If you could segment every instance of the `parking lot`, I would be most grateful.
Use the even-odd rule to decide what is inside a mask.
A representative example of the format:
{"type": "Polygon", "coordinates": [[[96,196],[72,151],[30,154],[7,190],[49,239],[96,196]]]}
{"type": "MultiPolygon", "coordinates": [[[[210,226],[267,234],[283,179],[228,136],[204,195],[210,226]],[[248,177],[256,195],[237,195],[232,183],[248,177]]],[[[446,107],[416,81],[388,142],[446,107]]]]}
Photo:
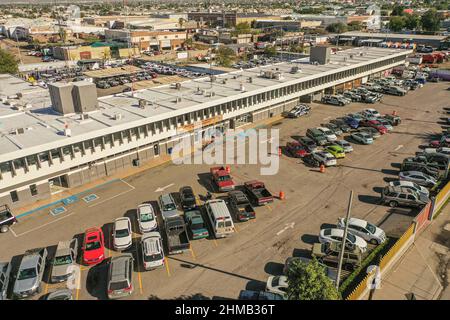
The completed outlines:
{"type": "MultiPolygon", "coordinates": [[[[236,298],[242,289],[263,289],[268,276],[282,273],[282,267],[287,256],[308,256],[313,243],[317,242],[320,229],[336,224],[337,218],[345,216],[350,189],[354,191],[352,216],[365,219],[383,228],[388,237],[397,237],[403,233],[413,218],[414,210],[403,208],[391,208],[380,204],[380,190],[390,181],[395,179],[399,169],[399,165],[405,157],[414,155],[433,135],[443,130],[437,121],[445,116],[442,111],[450,99],[447,83],[429,83],[420,89],[409,92],[405,97],[384,96],[382,100],[370,106],[378,110],[382,114],[397,112],[402,119],[402,123],[391,132],[380,137],[371,145],[352,144],[354,151],[338,161],[338,166],[326,168],[323,174],[316,168],[307,167],[298,159],[282,155],[278,174],[271,176],[260,176],[259,165],[231,165],[231,174],[237,184],[254,179],[261,179],[273,194],[285,193],[285,200],[278,200],[266,206],[256,208],[256,219],[241,223],[235,223],[236,231],[230,238],[216,240],[211,238],[191,241],[191,250],[183,254],[167,256],[164,268],[144,272],[137,242],[141,235],[137,233],[135,216],[137,205],[144,202],[155,201],[162,192],[177,192],[181,186],[190,185],[198,195],[206,194],[203,177],[209,170],[209,165],[183,165],[167,164],[122,180],[118,180],[91,190],[82,196],[97,195],[65,206],[66,211],[51,215],[52,207],[21,217],[19,223],[12,228],[13,232],[1,235],[0,261],[19,261],[22,254],[28,249],[44,246],[52,248],[60,241],[77,237],[81,242],[83,231],[92,226],[103,227],[108,257],[120,255],[111,248],[110,238],[112,222],[119,217],[126,216],[131,218],[134,230],[133,238],[135,242],[131,250],[136,258],[133,276],[134,292],[130,299],[178,298],[183,297],[236,298]]],[[[310,115],[296,119],[285,119],[272,125],[280,130],[280,145],[284,145],[294,137],[305,134],[306,130],[348,113],[360,111],[369,106],[363,103],[352,103],[344,107],[313,103],[310,115]]],[[[81,287],[74,292],[75,299],[104,299],[106,295],[106,262],[94,267],[80,267],[81,287]]],[[[60,285],[44,285],[43,296],[60,285]]]]}

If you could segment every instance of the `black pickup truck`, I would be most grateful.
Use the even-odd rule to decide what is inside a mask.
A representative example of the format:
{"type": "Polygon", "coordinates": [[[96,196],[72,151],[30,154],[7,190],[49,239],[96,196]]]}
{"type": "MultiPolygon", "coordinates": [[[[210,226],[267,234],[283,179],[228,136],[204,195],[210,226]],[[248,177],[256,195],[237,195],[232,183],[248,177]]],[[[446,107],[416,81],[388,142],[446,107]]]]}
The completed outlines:
{"type": "Polygon", "coordinates": [[[256,217],[255,212],[246,195],[242,191],[236,190],[229,192],[229,202],[232,210],[231,210],[236,220],[241,221],[247,221],[256,217]]]}
{"type": "Polygon", "coordinates": [[[173,217],[167,217],[165,220],[165,231],[167,239],[167,243],[169,252],[169,254],[175,254],[182,253],[186,251],[190,250],[190,243],[185,223],[181,216],[175,216],[173,217]]]}

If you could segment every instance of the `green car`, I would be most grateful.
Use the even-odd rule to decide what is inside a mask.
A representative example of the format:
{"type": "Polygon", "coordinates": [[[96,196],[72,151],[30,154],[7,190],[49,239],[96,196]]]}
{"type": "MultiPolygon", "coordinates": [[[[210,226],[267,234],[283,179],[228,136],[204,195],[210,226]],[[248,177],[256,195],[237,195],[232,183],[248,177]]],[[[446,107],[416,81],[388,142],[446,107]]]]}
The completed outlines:
{"type": "Polygon", "coordinates": [[[341,158],[345,158],[345,152],[343,148],[341,146],[333,144],[334,145],[327,146],[324,150],[330,153],[337,159],[341,158]]]}
{"type": "Polygon", "coordinates": [[[195,240],[198,239],[206,238],[210,235],[209,234],[208,230],[204,221],[200,210],[196,209],[193,210],[185,212],[185,219],[187,227],[191,237],[191,239],[195,240]]]}

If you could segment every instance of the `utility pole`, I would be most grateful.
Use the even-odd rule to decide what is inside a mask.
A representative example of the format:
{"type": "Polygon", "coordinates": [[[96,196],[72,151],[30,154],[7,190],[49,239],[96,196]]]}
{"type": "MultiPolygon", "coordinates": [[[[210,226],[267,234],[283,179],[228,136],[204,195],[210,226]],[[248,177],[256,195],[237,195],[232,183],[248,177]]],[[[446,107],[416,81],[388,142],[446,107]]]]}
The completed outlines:
{"type": "Polygon", "coordinates": [[[344,231],[343,238],[341,246],[341,250],[339,256],[339,260],[337,273],[336,280],[336,289],[339,289],[340,278],[341,276],[341,271],[343,262],[343,258],[344,254],[346,241],[348,232],[348,228],[351,211],[352,200],[353,196],[353,190],[351,190],[350,195],[347,212],[344,231]]]}

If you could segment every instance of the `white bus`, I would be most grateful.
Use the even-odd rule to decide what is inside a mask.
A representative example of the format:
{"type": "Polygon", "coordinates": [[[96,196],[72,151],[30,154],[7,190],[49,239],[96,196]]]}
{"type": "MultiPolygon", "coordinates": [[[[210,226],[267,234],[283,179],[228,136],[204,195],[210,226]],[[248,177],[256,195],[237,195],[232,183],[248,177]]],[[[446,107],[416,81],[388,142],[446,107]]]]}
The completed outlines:
{"type": "Polygon", "coordinates": [[[224,200],[218,199],[210,200],[206,202],[205,206],[214,234],[216,238],[223,238],[229,236],[234,233],[235,230],[231,215],[224,200]]]}

